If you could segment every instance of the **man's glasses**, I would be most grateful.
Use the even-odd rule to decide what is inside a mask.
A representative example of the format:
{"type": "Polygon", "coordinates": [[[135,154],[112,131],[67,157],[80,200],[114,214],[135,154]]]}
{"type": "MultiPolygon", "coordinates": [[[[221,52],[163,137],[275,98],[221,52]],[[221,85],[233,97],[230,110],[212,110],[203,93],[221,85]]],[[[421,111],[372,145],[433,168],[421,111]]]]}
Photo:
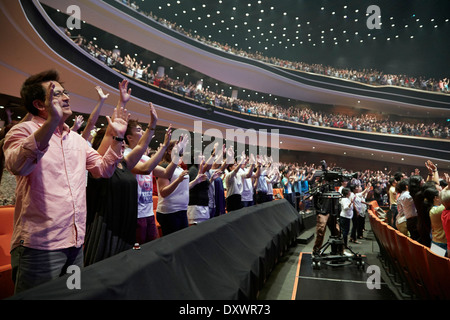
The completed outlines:
{"type": "Polygon", "coordinates": [[[54,91],[53,93],[53,97],[57,97],[58,98],[62,96],[63,94],[67,96],[68,98],[70,94],[67,90],[62,90],[64,91],[54,91]]]}

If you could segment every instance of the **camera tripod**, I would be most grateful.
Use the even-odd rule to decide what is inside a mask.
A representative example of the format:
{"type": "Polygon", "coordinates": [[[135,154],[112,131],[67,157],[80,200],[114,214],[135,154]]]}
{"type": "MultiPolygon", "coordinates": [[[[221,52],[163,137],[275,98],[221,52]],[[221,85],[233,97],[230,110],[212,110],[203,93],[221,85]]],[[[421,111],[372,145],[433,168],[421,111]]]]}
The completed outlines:
{"type": "Polygon", "coordinates": [[[338,220],[339,226],[338,235],[331,235],[328,241],[316,252],[312,256],[312,265],[313,269],[320,269],[323,262],[324,263],[329,266],[336,267],[350,265],[353,261],[359,269],[364,267],[364,262],[361,255],[355,252],[345,244],[342,236],[339,215],[336,211],[336,202],[343,196],[338,192],[333,191],[321,194],[322,197],[330,200],[331,206],[329,206],[330,212],[330,218],[338,220]],[[324,252],[331,247],[331,251],[328,255],[324,252]],[[344,249],[348,250],[350,254],[344,254],[344,249]]]}

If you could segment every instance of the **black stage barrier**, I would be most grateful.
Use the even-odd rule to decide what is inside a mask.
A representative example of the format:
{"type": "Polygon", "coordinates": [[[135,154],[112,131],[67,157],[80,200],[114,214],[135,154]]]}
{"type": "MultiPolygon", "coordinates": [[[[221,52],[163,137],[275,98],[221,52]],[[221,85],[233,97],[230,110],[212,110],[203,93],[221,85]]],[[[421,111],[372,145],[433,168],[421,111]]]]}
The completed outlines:
{"type": "Polygon", "coordinates": [[[265,280],[279,258],[291,244],[294,244],[303,227],[300,215],[286,200],[282,199],[238,210],[160,238],[141,246],[140,250],[129,250],[84,268],[79,272],[80,288],[69,289],[68,283],[75,284],[75,273],[69,273],[62,277],[20,293],[10,298],[27,300],[38,299],[44,300],[131,299],[166,300],[242,300],[255,299],[265,280]]]}

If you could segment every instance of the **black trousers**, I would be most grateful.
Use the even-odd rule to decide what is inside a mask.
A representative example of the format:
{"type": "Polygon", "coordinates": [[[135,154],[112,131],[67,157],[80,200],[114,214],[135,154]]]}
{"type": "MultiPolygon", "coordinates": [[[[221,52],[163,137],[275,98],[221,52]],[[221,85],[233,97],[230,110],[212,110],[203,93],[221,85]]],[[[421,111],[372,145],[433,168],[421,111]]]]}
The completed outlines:
{"type": "Polygon", "coordinates": [[[243,206],[241,200],[241,195],[239,194],[235,194],[228,196],[226,199],[226,204],[227,212],[238,210],[242,208],[243,208],[243,206]]]}

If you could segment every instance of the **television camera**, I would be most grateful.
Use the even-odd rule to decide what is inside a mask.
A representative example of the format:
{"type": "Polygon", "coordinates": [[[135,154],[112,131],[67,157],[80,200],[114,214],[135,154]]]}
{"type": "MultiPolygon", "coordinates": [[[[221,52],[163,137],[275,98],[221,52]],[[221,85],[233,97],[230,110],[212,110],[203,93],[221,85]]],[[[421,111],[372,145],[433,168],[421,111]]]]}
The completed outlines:
{"type": "Polygon", "coordinates": [[[335,189],[339,186],[341,181],[350,180],[357,177],[358,173],[350,174],[344,172],[345,170],[341,168],[333,168],[333,170],[328,170],[326,162],[321,160],[322,170],[316,170],[313,178],[320,177],[319,185],[310,190],[310,196],[313,196],[314,204],[314,208],[318,214],[330,214],[329,219],[337,220],[339,225],[339,234],[330,236],[329,240],[321,247],[319,251],[312,256],[312,263],[313,269],[320,269],[322,261],[328,265],[333,266],[341,266],[355,262],[358,268],[364,266],[364,262],[361,255],[354,252],[350,248],[345,245],[342,237],[339,217],[340,211],[340,199],[343,195],[335,189]],[[331,254],[324,253],[331,246],[331,254]],[[345,254],[343,249],[346,249],[351,253],[345,254]]]}

